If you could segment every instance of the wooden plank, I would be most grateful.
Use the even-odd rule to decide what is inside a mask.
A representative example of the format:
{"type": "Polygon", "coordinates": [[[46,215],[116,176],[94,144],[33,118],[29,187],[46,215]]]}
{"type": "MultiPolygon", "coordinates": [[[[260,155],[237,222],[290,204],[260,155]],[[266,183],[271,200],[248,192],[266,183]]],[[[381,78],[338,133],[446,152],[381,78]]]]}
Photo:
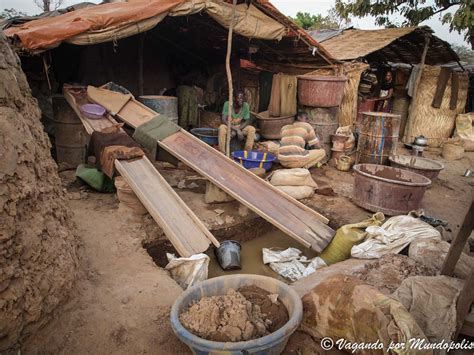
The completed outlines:
{"type": "Polygon", "coordinates": [[[474,203],[471,203],[471,206],[465,217],[462,225],[458,233],[452,242],[441,269],[441,274],[448,276],[453,276],[455,267],[460,257],[466,243],[474,227],[474,203]]]}
{"type": "Polygon", "coordinates": [[[86,131],[89,135],[96,131],[100,131],[105,128],[115,126],[118,122],[109,115],[104,116],[103,118],[97,119],[90,119],[83,115],[80,110],[80,106],[84,104],[90,103],[87,98],[86,89],[83,87],[74,87],[65,85],[63,90],[63,94],[66,100],[72,108],[85,127],[86,131]]]}
{"type": "Polygon", "coordinates": [[[474,269],[472,269],[469,277],[465,280],[463,288],[460,294],[456,304],[457,316],[456,315],[457,323],[456,334],[454,340],[460,333],[467,315],[468,315],[471,309],[471,305],[473,304],[474,300],[474,269]]]}
{"type": "MultiPolygon", "coordinates": [[[[131,161],[115,161],[115,166],[127,182],[153,218],[163,230],[168,238],[181,256],[187,257],[207,250],[211,242],[217,247],[221,246],[219,241],[211,234],[207,228],[190,209],[159,173],[147,158],[143,158],[131,161]]],[[[64,93],[65,98],[81,120],[89,134],[97,130],[112,126],[118,123],[110,115],[100,119],[92,120],[82,115],[78,105],[89,103],[85,88],[65,88],[64,93]]]]}
{"type": "MultiPolygon", "coordinates": [[[[334,235],[334,231],[327,225],[328,221],[325,217],[282,192],[267,182],[259,178],[244,168],[184,130],[182,130],[158,142],[160,146],[208,179],[227,193],[287,234],[304,245],[320,252],[325,248],[334,235]]],[[[130,100],[115,116],[134,128],[155,116],[139,102],[130,100]]],[[[98,103],[106,98],[93,98],[98,103]]]]}
{"type": "Polygon", "coordinates": [[[205,177],[234,198],[290,236],[304,245],[320,252],[324,249],[334,235],[334,231],[328,226],[318,220],[318,214],[306,206],[277,190],[274,186],[252,174],[239,165],[210,147],[208,152],[208,146],[190,135],[180,131],[159,142],[159,145],[205,177]]]}
{"type": "Polygon", "coordinates": [[[176,249],[182,256],[187,257],[197,253],[201,253],[207,250],[210,244],[208,237],[209,233],[206,228],[203,228],[195,223],[194,214],[184,203],[174,190],[170,187],[166,181],[156,170],[148,159],[145,157],[140,159],[127,161],[115,160],[115,166],[153,218],[162,228],[167,237],[176,249]]]}

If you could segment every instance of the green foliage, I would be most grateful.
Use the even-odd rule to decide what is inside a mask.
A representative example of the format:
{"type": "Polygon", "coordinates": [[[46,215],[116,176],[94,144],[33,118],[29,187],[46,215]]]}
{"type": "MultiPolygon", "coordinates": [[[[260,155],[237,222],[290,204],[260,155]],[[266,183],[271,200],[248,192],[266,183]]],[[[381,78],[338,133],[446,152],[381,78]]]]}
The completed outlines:
{"type": "Polygon", "coordinates": [[[13,8],[9,8],[11,9],[4,9],[4,10],[0,12],[0,18],[7,19],[12,18],[18,16],[26,16],[26,13],[19,11],[13,8]]]}
{"type": "Polygon", "coordinates": [[[441,18],[442,23],[449,25],[450,31],[465,32],[465,36],[466,40],[474,41],[474,0],[377,0],[376,2],[368,0],[336,0],[335,9],[340,16],[348,18],[350,16],[362,17],[369,16],[375,17],[376,24],[389,27],[398,26],[417,26],[422,22],[444,12],[446,10],[456,8],[454,12],[444,14],[441,18]],[[395,24],[391,22],[390,16],[398,14],[405,19],[401,24],[395,24]]]}
{"type": "Polygon", "coordinates": [[[313,15],[307,12],[298,12],[295,18],[291,18],[293,21],[306,30],[327,29],[338,29],[345,25],[349,22],[346,17],[340,16],[338,12],[334,8],[329,11],[327,16],[322,16],[321,14],[313,15]]]}

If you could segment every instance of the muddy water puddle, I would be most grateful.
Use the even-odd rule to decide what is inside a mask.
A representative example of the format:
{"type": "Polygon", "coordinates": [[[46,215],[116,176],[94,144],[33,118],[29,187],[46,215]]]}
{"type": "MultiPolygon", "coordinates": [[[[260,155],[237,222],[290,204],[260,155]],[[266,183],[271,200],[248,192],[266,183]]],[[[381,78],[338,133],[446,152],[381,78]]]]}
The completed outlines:
{"type": "Polygon", "coordinates": [[[235,274],[254,274],[272,277],[288,283],[288,281],[277,274],[268,266],[263,264],[262,252],[262,248],[274,248],[285,249],[291,247],[301,250],[307,258],[312,258],[318,255],[316,252],[303,246],[291,238],[280,231],[272,231],[252,240],[241,243],[242,248],[241,253],[241,270],[236,270],[224,271],[219,265],[213,251],[207,252],[211,259],[209,266],[209,278],[226,275],[235,274]]]}

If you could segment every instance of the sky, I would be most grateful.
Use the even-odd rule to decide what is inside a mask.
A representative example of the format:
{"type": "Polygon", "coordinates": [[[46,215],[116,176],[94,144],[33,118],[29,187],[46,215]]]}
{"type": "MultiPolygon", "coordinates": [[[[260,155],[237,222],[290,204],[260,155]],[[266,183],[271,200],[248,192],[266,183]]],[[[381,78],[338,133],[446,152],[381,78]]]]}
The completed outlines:
{"type": "MultiPolygon", "coordinates": [[[[307,12],[314,14],[319,14],[326,15],[327,11],[333,6],[335,0],[272,0],[272,3],[283,13],[288,16],[295,16],[298,11],[307,12]]],[[[437,17],[421,23],[431,27],[437,36],[449,42],[468,46],[466,41],[465,43],[463,36],[455,32],[449,32],[449,26],[442,24],[438,17],[437,17]]],[[[40,9],[34,4],[34,0],[0,0],[0,9],[13,8],[31,15],[39,13],[40,9]]],[[[376,28],[373,18],[367,17],[362,19],[356,18],[351,19],[352,25],[361,29],[372,29],[376,28]]],[[[65,0],[62,7],[71,5],[75,3],[81,2],[81,0],[65,0]]],[[[99,0],[88,0],[86,1],[97,3],[102,2],[99,0]]]]}

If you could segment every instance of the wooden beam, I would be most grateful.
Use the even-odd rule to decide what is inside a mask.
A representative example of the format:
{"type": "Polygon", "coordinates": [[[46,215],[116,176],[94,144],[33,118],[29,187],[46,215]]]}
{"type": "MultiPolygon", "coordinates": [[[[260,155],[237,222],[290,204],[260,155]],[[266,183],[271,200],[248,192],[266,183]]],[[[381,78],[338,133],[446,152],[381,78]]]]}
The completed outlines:
{"type": "Polygon", "coordinates": [[[442,275],[451,276],[454,274],[455,267],[460,257],[466,243],[474,227],[474,203],[471,203],[470,208],[465,217],[462,225],[458,233],[452,242],[450,248],[442,266],[441,273],[442,275]]]}
{"type": "Polygon", "coordinates": [[[469,277],[465,281],[462,291],[460,292],[456,306],[457,313],[456,320],[456,331],[454,339],[456,339],[459,334],[460,333],[467,315],[468,315],[471,309],[471,306],[474,301],[474,268],[473,268],[469,277]]]}
{"type": "Polygon", "coordinates": [[[405,129],[408,138],[411,134],[413,123],[412,117],[414,112],[416,100],[418,93],[418,89],[421,79],[424,68],[427,53],[430,41],[430,36],[425,36],[425,44],[421,59],[419,70],[415,82],[414,86],[414,90],[409,111],[408,118],[408,129],[405,129]]]}

